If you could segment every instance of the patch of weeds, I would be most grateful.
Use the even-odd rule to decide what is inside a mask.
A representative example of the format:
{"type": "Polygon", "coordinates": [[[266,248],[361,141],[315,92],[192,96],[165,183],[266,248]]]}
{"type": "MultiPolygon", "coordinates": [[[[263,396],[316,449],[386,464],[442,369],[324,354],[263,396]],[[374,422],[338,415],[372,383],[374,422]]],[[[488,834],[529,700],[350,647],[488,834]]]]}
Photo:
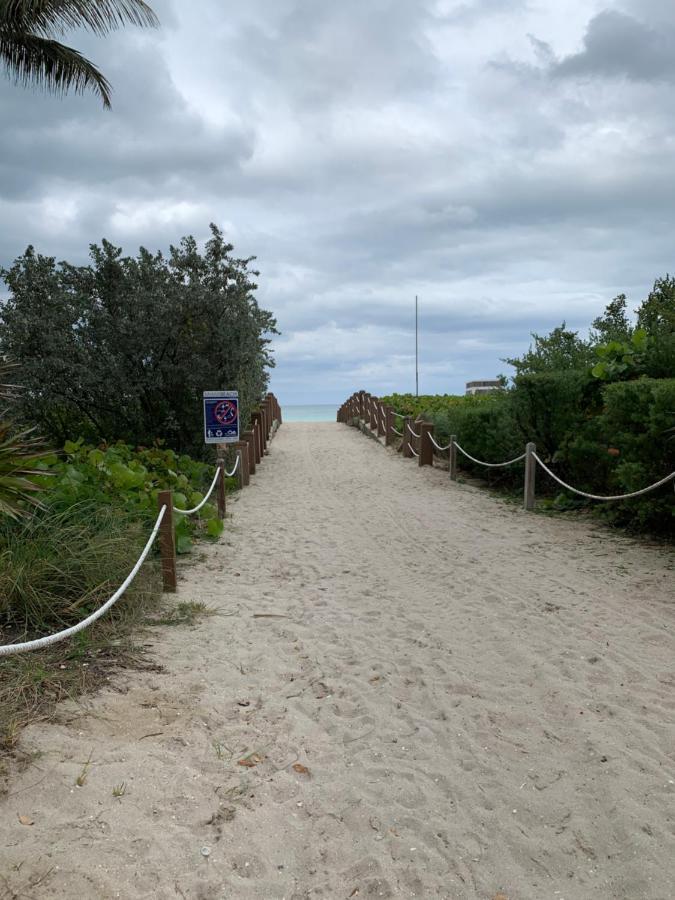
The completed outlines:
{"type": "Polygon", "coordinates": [[[87,760],[84,764],[80,773],[76,779],[75,784],[79,787],[83,787],[86,783],[88,776],[91,764],[92,756],[93,751],[91,751],[87,760]]]}
{"type": "Polygon", "coordinates": [[[125,781],[119,784],[112,787],[112,796],[117,799],[121,799],[125,795],[127,790],[125,781]]]}
{"type": "Polygon", "coordinates": [[[219,741],[214,741],[212,745],[215,753],[218,759],[221,760],[227,759],[228,760],[232,759],[235,751],[232,750],[223,743],[219,741]]]}
{"type": "Polygon", "coordinates": [[[160,617],[155,617],[146,620],[146,624],[155,626],[160,625],[175,626],[184,625],[193,626],[202,618],[217,615],[217,610],[208,606],[200,601],[188,601],[178,603],[174,610],[168,615],[160,617]]]}
{"type": "MultiPolygon", "coordinates": [[[[17,747],[22,729],[30,724],[54,720],[57,703],[95,690],[106,683],[118,668],[157,669],[148,658],[147,651],[139,642],[142,636],[139,632],[147,616],[158,605],[160,580],[155,562],[146,562],[131,588],[107,614],[88,628],[70,639],[41,650],[0,659],[0,757],[17,757],[17,747]]],[[[20,640],[40,635],[23,630],[11,632],[11,638],[20,640]]],[[[3,643],[10,636],[6,631],[2,636],[3,643]]]]}

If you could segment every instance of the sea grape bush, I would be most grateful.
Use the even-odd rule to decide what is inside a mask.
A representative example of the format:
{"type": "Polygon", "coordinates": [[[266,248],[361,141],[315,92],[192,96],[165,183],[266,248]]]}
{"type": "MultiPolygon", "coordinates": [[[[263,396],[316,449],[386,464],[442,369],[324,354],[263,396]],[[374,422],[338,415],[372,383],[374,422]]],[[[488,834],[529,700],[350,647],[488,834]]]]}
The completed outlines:
{"type": "MultiPolygon", "coordinates": [[[[186,455],[158,446],[136,450],[129,445],[122,443],[94,446],[79,440],[66,442],[63,454],[54,454],[40,461],[39,465],[45,474],[43,478],[43,500],[52,510],[61,511],[86,501],[95,501],[102,505],[118,507],[132,518],[148,526],[155,520],[158,508],[157,500],[160,490],[172,489],[175,507],[186,509],[194,507],[203,499],[215,472],[214,465],[194,460],[186,455]]],[[[177,553],[188,553],[196,537],[216,538],[222,533],[223,523],[217,516],[214,495],[212,502],[207,503],[197,516],[175,515],[177,553]]],[[[233,487],[236,479],[229,479],[229,488],[233,487]]]]}

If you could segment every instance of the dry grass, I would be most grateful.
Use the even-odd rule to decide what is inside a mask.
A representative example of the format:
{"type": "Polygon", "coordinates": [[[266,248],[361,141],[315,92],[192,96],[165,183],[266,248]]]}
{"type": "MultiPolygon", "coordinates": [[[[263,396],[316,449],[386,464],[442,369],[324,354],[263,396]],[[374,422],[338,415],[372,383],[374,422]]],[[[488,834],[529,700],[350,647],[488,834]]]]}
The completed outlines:
{"type": "Polygon", "coordinates": [[[159,587],[161,583],[157,564],[148,561],[129,591],[107,615],[73,638],[45,649],[0,659],[0,775],[6,774],[8,757],[17,758],[17,748],[22,729],[33,722],[53,720],[57,703],[94,691],[109,680],[113,672],[121,668],[159,669],[151,661],[143,641],[143,627],[148,615],[157,609],[160,603],[159,587]]]}

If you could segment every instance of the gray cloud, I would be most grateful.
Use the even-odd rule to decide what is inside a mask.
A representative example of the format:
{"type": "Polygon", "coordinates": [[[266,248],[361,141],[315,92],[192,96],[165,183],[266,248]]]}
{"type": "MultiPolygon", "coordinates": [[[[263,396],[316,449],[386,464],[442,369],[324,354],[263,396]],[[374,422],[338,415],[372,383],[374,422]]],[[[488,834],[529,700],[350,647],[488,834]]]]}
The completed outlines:
{"type": "Polygon", "coordinates": [[[335,400],[363,385],[375,393],[413,385],[412,311],[415,293],[421,296],[423,390],[461,391],[465,381],[504,370],[500,359],[526,350],[531,330],[543,332],[564,320],[582,329],[619,290],[640,300],[656,275],[672,268],[673,192],[672,155],[675,103],[661,40],[675,20],[660,0],[625,0],[603,11],[597,2],[503,4],[492,0],[382,0],[325,5],[311,0],[255,0],[224,10],[217,0],[194,5],[163,0],[155,3],[164,27],[156,33],[124,31],[103,42],[80,34],[72,39],[103,68],[115,87],[113,112],[105,113],[93,96],[56,99],[0,82],[4,145],[0,166],[0,261],[6,265],[30,242],[43,252],[75,261],[86,260],[88,244],[105,236],[132,252],[140,245],[165,249],[188,231],[205,239],[211,219],[224,226],[239,255],[258,255],[261,303],[275,312],[284,335],[275,342],[279,363],[272,378],[282,400],[335,400]]]}
{"type": "Polygon", "coordinates": [[[664,26],[655,28],[631,16],[612,9],[608,9],[595,16],[590,22],[583,42],[584,47],[581,52],[566,57],[553,67],[553,73],[562,76],[597,75],[610,77],[623,76],[639,81],[672,80],[675,76],[675,58],[673,51],[675,28],[664,26]]]}

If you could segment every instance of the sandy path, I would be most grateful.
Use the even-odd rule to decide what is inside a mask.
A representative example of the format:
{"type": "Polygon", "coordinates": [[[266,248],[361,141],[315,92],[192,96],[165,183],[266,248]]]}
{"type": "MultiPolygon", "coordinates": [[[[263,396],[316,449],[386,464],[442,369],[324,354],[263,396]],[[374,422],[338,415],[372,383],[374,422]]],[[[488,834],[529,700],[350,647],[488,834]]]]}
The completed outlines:
{"type": "Polygon", "coordinates": [[[71,898],[336,898],[395,897],[533,900],[671,900],[675,895],[675,599],[672,556],[592,526],[527,514],[469,486],[450,485],[444,472],[419,469],[343,425],[284,425],[251,489],[232,505],[232,528],[203,563],[184,571],[178,598],[207,601],[222,613],[191,629],[160,629],[155,638],[156,660],[167,667],[163,674],[133,673],[93,700],[90,716],[65,706],[62,724],[26,732],[23,745],[44,755],[12,784],[13,794],[2,803],[0,896],[71,898]],[[85,787],[72,786],[91,749],[93,764],[85,787]],[[265,760],[250,769],[235,762],[255,750],[265,760]],[[34,817],[34,827],[18,825],[17,812],[34,817]],[[128,793],[116,801],[111,788],[123,781],[128,793]],[[291,768],[296,761],[309,768],[309,776],[291,768]],[[263,612],[287,618],[253,618],[263,612]]]}

